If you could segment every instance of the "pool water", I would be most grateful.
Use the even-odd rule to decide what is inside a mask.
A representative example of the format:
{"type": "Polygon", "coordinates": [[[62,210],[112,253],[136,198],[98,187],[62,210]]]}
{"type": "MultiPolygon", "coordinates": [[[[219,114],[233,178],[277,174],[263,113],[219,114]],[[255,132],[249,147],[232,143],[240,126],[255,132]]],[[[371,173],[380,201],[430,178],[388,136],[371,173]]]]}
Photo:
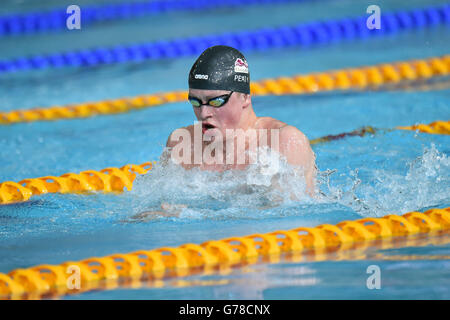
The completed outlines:
{"type": "MultiPolygon", "coordinates": [[[[450,206],[450,183],[449,136],[390,130],[395,127],[448,119],[450,112],[450,87],[446,78],[437,85],[368,92],[337,92],[298,96],[253,97],[253,105],[257,116],[270,116],[297,127],[311,139],[353,130],[366,125],[385,130],[362,137],[353,137],[313,146],[319,171],[318,180],[320,195],[315,199],[288,200],[265,207],[273,197],[255,168],[236,173],[187,172],[176,167],[162,168],[158,165],[148,174],[137,178],[132,191],[119,195],[98,193],[93,195],[55,194],[34,197],[28,202],[0,206],[0,273],[45,263],[54,264],[97,256],[192,243],[201,243],[208,240],[339,222],[364,217],[375,217],[450,206]],[[179,218],[133,219],[140,212],[158,209],[162,202],[188,205],[179,218]],[[250,184],[251,192],[239,192],[250,184]]],[[[415,242],[408,246],[388,249],[369,248],[362,259],[349,257],[319,261],[281,259],[280,263],[258,263],[219,274],[190,276],[179,282],[169,279],[160,286],[149,284],[141,287],[89,292],[64,298],[71,299],[360,299],[450,299],[449,236],[444,234],[415,242]],[[369,290],[366,285],[368,265],[378,265],[381,271],[381,290],[369,290]]],[[[63,121],[27,123],[0,127],[0,181],[23,179],[135,163],[158,160],[169,134],[173,129],[194,123],[194,115],[188,103],[176,103],[124,114],[63,121]]],[[[0,38],[0,59],[102,45],[111,45],[202,34],[364,14],[369,2],[329,0],[210,11],[199,20],[181,12],[130,21],[111,22],[72,32],[0,38]]],[[[196,57],[106,66],[84,69],[63,69],[0,75],[0,107],[2,111],[130,96],[186,88],[188,71],[196,57]]],[[[265,78],[448,54],[450,37],[447,26],[380,38],[305,49],[293,48],[246,54],[253,80],[265,78]]],[[[408,9],[430,5],[428,1],[384,1],[379,5],[387,10],[408,9]]],[[[285,182],[294,191],[304,187],[301,181],[289,179],[289,167],[282,166],[285,182]]],[[[43,8],[10,3],[10,13],[43,8]]]]}

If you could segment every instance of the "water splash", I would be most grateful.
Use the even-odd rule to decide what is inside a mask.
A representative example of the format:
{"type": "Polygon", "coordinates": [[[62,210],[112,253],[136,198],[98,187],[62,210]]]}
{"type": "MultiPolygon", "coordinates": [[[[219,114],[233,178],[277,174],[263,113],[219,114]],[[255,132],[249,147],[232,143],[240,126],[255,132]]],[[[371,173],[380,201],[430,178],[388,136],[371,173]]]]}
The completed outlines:
{"type": "Polygon", "coordinates": [[[245,170],[232,170],[221,172],[202,171],[198,169],[186,170],[176,165],[157,166],[147,175],[138,177],[129,196],[133,198],[133,213],[148,211],[161,211],[160,203],[185,204],[180,217],[190,219],[203,219],[262,218],[270,216],[297,215],[304,215],[306,207],[310,213],[311,208],[334,204],[346,207],[362,216],[382,216],[388,214],[397,214],[442,204],[448,202],[449,198],[448,190],[450,183],[449,177],[450,161],[446,155],[439,152],[433,143],[430,148],[424,148],[422,154],[415,159],[405,163],[406,174],[402,175],[397,172],[379,169],[355,168],[347,173],[340,173],[336,170],[319,171],[317,178],[317,194],[313,199],[305,194],[305,180],[302,172],[298,171],[281,159],[277,170],[270,170],[270,161],[250,166],[245,170]],[[360,173],[363,169],[368,172],[361,177],[360,173]],[[274,183],[282,187],[273,188],[274,183]],[[293,193],[298,199],[292,200],[293,193]]]}
{"type": "Polygon", "coordinates": [[[287,204],[291,203],[290,194],[294,193],[305,202],[310,201],[305,194],[305,183],[303,172],[294,169],[282,158],[272,153],[268,153],[264,151],[256,164],[250,165],[244,170],[227,170],[222,172],[204,171],[197,168],[186,170],[179,166],[171,163],[164,166],[157,164],[149,174],[137,177],[134,183],[133,191],[128,194],[135,199],[134,213],[151,210],[161,210],[160,203],[179,204],[187,205],[182,215],[183,217],[198,218],[208,216],[218,217],[222,216],[251,215],[265,209],[272,208],[282,203],[287,204]],[[274,187],[276,184],[284,187],[274,187]]]}
{"type": "Polygon", "coordinates": [[[413,160],[405,163],[407,170],[406,175],[384,170],[374,169],[363,179],[358,177],[359,170],[355,169],[350,172],[346,183],[333,186],[331,182],[334,171],[322,172],[319,178],[325,190],[321,192],[321,200],[340,203],[351,208],[362,216],[383,216],[387,214],[399,214],[424,208],[442,205],[442,203],[448,203],[450,199],[448,191],[450,184],[449,174],[450,170],[450,159],[444,154],[439,152],[433,143],[429,148],[424,148],[422,154],[413,160]]]}

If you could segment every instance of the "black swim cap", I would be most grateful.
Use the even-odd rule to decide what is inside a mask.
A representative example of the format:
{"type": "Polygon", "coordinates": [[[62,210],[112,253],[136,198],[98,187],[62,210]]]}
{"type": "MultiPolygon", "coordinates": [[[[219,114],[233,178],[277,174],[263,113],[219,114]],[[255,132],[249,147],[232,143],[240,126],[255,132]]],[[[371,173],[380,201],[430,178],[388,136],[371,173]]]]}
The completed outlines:
{"type": "Polygon", "coordinates": [[[217,45],[207,49],[201,54],[192,67],[189,74],[189,88],[194,89],[221,90],[233,91],[248,94],[250,93],[250,78],[247,61],[241,52],[231,47],[222,45],[217,45]]]}

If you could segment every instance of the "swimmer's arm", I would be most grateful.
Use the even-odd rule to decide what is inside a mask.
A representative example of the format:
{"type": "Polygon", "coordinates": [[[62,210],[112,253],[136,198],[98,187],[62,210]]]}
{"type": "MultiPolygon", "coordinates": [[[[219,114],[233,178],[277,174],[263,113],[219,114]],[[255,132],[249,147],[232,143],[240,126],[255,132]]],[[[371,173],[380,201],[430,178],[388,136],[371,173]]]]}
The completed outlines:
{"type": "Polygon", "coordinates": [[[307,138],[303,133],[293,126],[285,126],[280,131],[279,143],[280,145],[280,154],[286,157],[288,163],[292,165],[300,168],[304,171],[306,183],[306,192],[311,196],[313,196],[315,192],[315,180],[317,168],[315,162],[315,155],[307,138]]]}
{"type": "Polygon", "coordinates": [[[154,219],[160,217],[179,217],[182,210],[188,206],[184,205],[176,205],[178,204],[173,205],[165,202],[161,204],[161,210],[150,211],[142,212],[131,217],[131,221],[145,221],[154,219]]]}
{"type": "MultiPolygon", "coordinates": [[[[166,146],[163,151],[160,158],[160,162],[162,165],[166,165],[172,156],[172,149],[176,146],[181,142],[182,143],[184,142],[185,138],[190,138],[189,134],[192,130],[192,126],[187,126],[189,127],[184,127],[174,130],[169,136],[166,142],[166,146]],[[186,132],[188,135],[188,137],[186,137],[186,132]]],[[[190,141],[189,144],[190,146],[190,141]]]]}
{"type": "MultiPolygon", "coordinates": [[[[161,210],[143,212],[133,217],[139,219],[148,217],[157,216],[178,217],[182,210],[188,206],[181,204],[170,204],[165,202],[161,204],[161,210]]],[[[162,166],[167,165],[171,157],[171,153],[172,149],[179,141],[174,136],[174,134],[178,129],[172,132],[169,136],[166,142],[166,146],[163,151],[160,157],[160,161],[159,161],[162,166]]]]}
{"type": "Polygon", "coordinates": [[[173,137],[175,131],[172,131],[168,138],[166,142],[166,145],[160,157],[160,161],[159,161],[161,165],[165,165],[169,163],[168,162],[171,156],[171,151],[174,146],[178,143],[173,137]]]}

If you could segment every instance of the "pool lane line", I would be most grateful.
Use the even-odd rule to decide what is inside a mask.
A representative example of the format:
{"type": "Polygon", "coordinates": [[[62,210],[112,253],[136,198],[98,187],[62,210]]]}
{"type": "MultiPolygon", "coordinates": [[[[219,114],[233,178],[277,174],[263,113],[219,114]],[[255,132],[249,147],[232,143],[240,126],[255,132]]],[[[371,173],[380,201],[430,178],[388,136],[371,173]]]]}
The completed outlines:
{"type": "Polygon", "coordinates": [[[427,210],[423,213],[414,211],[399,215],[390,214],[380,218],[368,217],[350,221],[343,221],[335,225],[325,224],[314,227],[301,227],[290,230],[279,230],[263,234],[255,234],[208,241],[198,244],[189,243],[174,247],[165,247],[149,250],[141,250],[125,254],[114,254],[103,257],[93,257],[78,261],[68,261],[58,265],[43,264],[34,267],[15,269],[6,274],[0,273],[0,298],[22,298],[28,294],[43,296],[59,295],[78,293],[73,287],[73,270],[77,270],[81,287],[87,286],[91,291],[102,285],[102,281],[123,282],[143,278],[161,279],[167,277],[185,277],[198,270],[220,268],[221,265],[241,267],[250,261],[292,253],[311,254],[311,250],[319,250],[319,252],[334,252],[347,250],[361,243],[374,244],[390,240],[397,241],[399,237],[427,234],[432,236],[439,232],[450,230],[450,207],[442,209],[436,208],[427,210]]]}
{"type": "Polygon", "coordinates": [[[18,183],[11,181],[0,183],[0,205],[27,201],[32,196],[50,193],[82,193],[98,191],[109,192],[123,192],[125,188],[130,191],[134,180],[138,174],[145,174],[152,169],[154,162],[146,162],[140,165],[128,164],[119,168],[113,167],[106,168],[99,171],[91,170],[82,171],[78,174],[72,173],[67,173],[60,176],[47,176],[22,180],[18,183]]]}
{"type": "Polygon", "coordinates": [[[208,35],[145,43],[126,45],[118,45],[114,47],[102,47],[40,55],[19,57],[12,59],[0,61],[0,75],[15,72],[49,69],[60,69],[66,67],[75,68],[144,61],[149,60],[156,61],[164,59],[171,59],[190,56],[197,56],[207,48],[214,45],[228,45],[240,50],[245,54],[255,51],[260,52],[276,48],[285,48],[298,46],[302,48],[307,48],[317,45],[324,45],[363,39],[368,39],[395,34],[405,31],[415,30],[450,24],[450,5],[433,6],[406,11],[386,12],[381,15],[381,28],[369,30],[366,21],[369,17],[365,15],[356,17],[325,21],[315,21],[294,25],[287,25],[276,27],[208,35]]]}
{"type": "MultiPolygon", "coordinates": [[[[187,277],[192,276],[196,277],[214,275],[226,276],[236,271],[246,274],[254,272],[253,266],[262,266],[262,264],[295,263],[307,263],[325,261],[348,261],[375,260],[383,262],[385,261],[442,260],[448,260],[450,256],[446,255],[386,255],[382,253],[371,254],[366,252],[377,249],[384,250],[411,247],[422,247],[432,245],[438,246],[450,243],[449,231],[448,231],[425,234],[429,237],[426,237],[417,239],[413,236],[407,236],[395,238],[395,241],[384,240],[379,240],[355,243],[347,250],[311,249],[307,252],[291,252],[280,255],[271,255],[253,259],[248,259],[236,265],[225,263],[215,267],[194,268],[190,269],[187,277]]],[[[90,288],[86,286],[75,292],[64,292],[63,295],[70,294],[74,294],[78,295],[85,292],[102,290],[129,289],[174,287],[181,288],[199,286],[216,286],[233,284],[233,281],[228,279],[207,280],[195,279],[191,280],[178,277],[169,277],[158,279],[154,277],[133,277],[122,282],[111,280],[93,288],[90,288]]],[[[41,299],[45,297],[35,293],[27,296],[27,299],[41,299]]],[[[60,297],[56,291],[54,294],[46,295],[45,298],[52,299],[60,297]]],[[[304,283],[306,282],[301,280],[313,279],[314,275],[306,274],[300,281],[304,283]]],[[[17,295],[11,298],[19,298],[17,295]]]]}
{"type": "Polygon", "coordinates": [[[427,125],[425,124],[419,124],[411,126],[400,126],[396,127],[396,129],[403,130],[409,130],[422,132],[432,134],[442,134],[449,135],[450,133],[450,121],[436,121],[427,125]]]}
{"type": "Polygon", "coordinates": [[[435,121],[429,124],[419,124],[411,126],[398,126],[392,129],[378,129],[371,126],[366,126],[355,130],[350,132],[347,132],[335,135],[329,135],[322,137],[310,140],[310,144],[313,145],[342,139],[347,137],[358,136],[362,137],[368,134],[374,134],[381,130],[385,132],[387,131],[400,130],[404,130],[415,131],[432,134],[439,134],[450,135],[450,121],[435,121]]]}
{"type": "MultiPolygon", "coordinates": [[[[311,0],[203,0],[152,0],[148,1],[114,3],[95,5],[80,6],[81,16],[81,23],[83,30],[87,26],[98,24],[102,22],[122,21],[174,12],[192,12],[197,13],[208,10],[226,8],[240,8],[250,6],[272,4],[299,3],[311,0]]],[[[67,27],[66,23],[67,19],[71,14],[67,14],[67,7],[61,8],[60,7],[42,11],[38,11],[23,13],[16,13],[0,16],[0,37],[23,35],[29,35],[39,33],[62,31],[66,31],[67,27]]]]}
{"type": "MultiPolygon", "coordinates": [[[[397,237],[390,239],[382,239],[371,241],[357,242],[333,248],[318,248],[301,251],[296,251],[258,257],[252,257],[238,263],[222,263],[217,266],[206,265],[200,268],[193,268],[168,274],[159,273],[154,275],[135,276],[119,280],[103,280],[85,283],[80,289],[72,290],[57,287],[47,293],[32,292],[11,294],[7,297],[0,295],[0,299],[25,299],[29,300],[48,299],[57,299],[66,295],[78,295],[86,292],[99,291],[110,291],[118,289],[134,289],[174,287],[178,288],[200,286],[216,286],[233,284],[233,280],[227,279],[207,280],[186,278],[193,276],[197,277],[214,275],[219,276],[226,276],[237,271],[243,274],[255,272],[253,267],[283,263],[306,263],[328,261],[347,261],[376,260],[382,262],[386,261],[439,260],[449,260],[449,255],[388,255],[375,251],[413,247],[422,247],[431,245],[440,246],[450,243],[450,232],[446,230],[421,234],[397,237]]],[[[305,274],[307,280],[313,275],[305,274]]]]}
{"type": "MultiPolygon", "coordinates": [[[[251,82],[250,87],[252,96],[281,95],[290,95],[311,94],[321,92],[345,90],[370,90],[379,89],[390,85],[420,81],[425,81],[437,77],[450,75],[450,54],[444,56],[393,62],[361,67],[349,68],[285,77],[272,78],[251,82]]],[[[26,122],[63,120],[85,118],[102,115],[118,114],[171,103],[187,101],[188,90],[182,91],[171,91],[163,93],[144,95],[61,106],[56,106],[0,112],[0,124],[6,125],[26,122]]]]}
{"type": "MultiPolygon", "coordinates": [[[[148,162],[138,165],[128,164],[119,168],[111,167],[100,170],[101,171],[89,170],[83,171],[78,174],[72,173],[67,173],[60,176],[47,176],[35,178],[25,179],[19,182],[7,181],[0,183],[0,205],[3,205],[27,201],[33,196],[49,193],[85,193],[99,191],[106,193],[113,192],[119,193],[125,190],[131,191],[134,180],[137,174],[145,174],[149,172],[155,162],[148,162]]],[[[421,124],[410,126],[400,126],[393,129],[385,129],[382,131],[403,130],[409,130],[433,134],[450,134],[450,121],[436,121],[429,124],[421,124]]],[[[367,134],[374,134],[381,129],[376,129],[370,126],[368,126],[349,132],[333,135],[328,135],[323,137],[310,140],[310,144],[314,145],[339,140],[347,137],[358,136],[362,137],[367,134]]]]}
{"type": "Polygon", "coordinates": [[[366,126],[352,131],[351,132],[347,132],[334,135],[329,135],[318,138],[317,138],[310,140],[310,144],[313,145],[339,140],[344,139],[342,138],[357,136],[363,137],[367,134],[374,134],[379,130],[377,129],[376,129],[371,126],[366,126]]]}

